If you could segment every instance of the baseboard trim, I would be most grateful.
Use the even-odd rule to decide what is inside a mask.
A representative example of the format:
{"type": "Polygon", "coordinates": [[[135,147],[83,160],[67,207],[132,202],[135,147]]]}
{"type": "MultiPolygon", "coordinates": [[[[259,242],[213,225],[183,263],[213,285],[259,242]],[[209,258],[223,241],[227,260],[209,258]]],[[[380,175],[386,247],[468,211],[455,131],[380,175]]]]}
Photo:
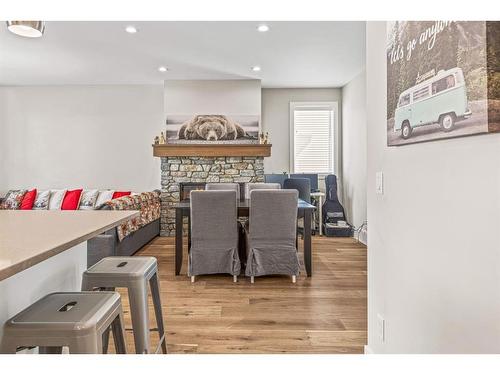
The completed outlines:
{"type": "Polygon", "coordinates": [[[358,239],[355,232],[352,236],[352,238],[365,245],[366,247],[367,245],[367,239],[366,235],[361,235],[364,233],[361,233],[358,239]]]}
{"type": "Polygon", "coordinates": [[[367,245],[367,229],[365,226],[362,231],[359,234],[359,241],[365,245],[366,247],[367,245]]]}
{"type": "Polygon", "coordinates": [[[367,245],[367,241],[366,237],[364,238],[360,236],[359,241],[360,242],[364,244],[366,247],[367,245]]]}
{"type": "Polygon", "coordinates": [[[364,354],[368,355],[371,354],[375,354],[371,348],[367,345],[364,345],[364,354]]]}

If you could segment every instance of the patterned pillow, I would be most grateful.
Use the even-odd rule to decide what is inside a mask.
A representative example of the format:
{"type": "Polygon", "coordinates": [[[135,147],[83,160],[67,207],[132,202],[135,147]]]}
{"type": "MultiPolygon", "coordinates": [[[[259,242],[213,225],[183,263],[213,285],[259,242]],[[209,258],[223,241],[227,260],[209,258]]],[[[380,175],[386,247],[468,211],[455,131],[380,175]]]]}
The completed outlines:
{"type": "Polygon", "coordinates": [[[99,192],[96,188],[92,190],[84,190],[82,193],[80,203],[79,210],[93,210],[95,207],[97,199],[99,192]]]}
{"type": "Polygon", "coordinates": [[[51,190],[48,209],[51,210],[60,210],[64,198],[67,190],[66,189],[63,189],[59,190],[51,190]]]}
{"type": "Polygon", "coordinates": [[[10,209],[14,210],[19,209],[20,206],[23,198],[27,191],[28,190],[9,190],[2,204],[1,208],[4,209],[10,209]]]}
{"type": "Polygon", "coordinates": [[[46,210],[48,209],[50,194],[50,190],[45,190],[47,191],[39,191],[36,198],[33,206],[33,210],[46,210]]]}
{"type": "Polygon", "coordinates": [[[114,190],[102,190],[104,191],[99,191],[98,197],[95,206],[96,208],[107,202],[111,200],[114,193],[114,190]]]}

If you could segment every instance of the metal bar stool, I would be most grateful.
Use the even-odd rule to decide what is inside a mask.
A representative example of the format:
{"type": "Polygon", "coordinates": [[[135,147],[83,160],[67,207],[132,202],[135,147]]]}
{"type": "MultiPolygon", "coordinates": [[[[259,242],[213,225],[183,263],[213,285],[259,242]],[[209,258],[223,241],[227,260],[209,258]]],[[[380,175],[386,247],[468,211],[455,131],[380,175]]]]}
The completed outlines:
{"type": "Polygon", "coordinates": [[[52,293],[42,298],[6,322],[4,328],[4,334],[2,342],[2,353],[16,353],[16,348],[38,346],[41,354],[56,353],[61,353],[63,347],[68,347],[71,354],[101,354],[103,350],[103,335],[111,326],[117,353],[126,354],[126,348],[121,300],[119,293],[113,292],[71,292],[69,293],[52,293]]]}
{"type": "MultiPolygon", "coordinates": [[[[123,287],[127,288],[129,298],[136,354],[150,353],[148,293],[148,280],[150,286],[160,341],[154,352],[158,352],[160,344],[161,345],[163,353],[167,354],[167,349],[164,329],[158,277],[157,262],[156,258],[152,257],[117,257],[105,257],[83,273],[82,286],[82,290],[92,290],[96,288],[103,288],[107,290],[113,290],[118,287],[123,287]]],[[[104,341],[104,349],[106,349],[107,339],[107,334],[104,341]]]]}

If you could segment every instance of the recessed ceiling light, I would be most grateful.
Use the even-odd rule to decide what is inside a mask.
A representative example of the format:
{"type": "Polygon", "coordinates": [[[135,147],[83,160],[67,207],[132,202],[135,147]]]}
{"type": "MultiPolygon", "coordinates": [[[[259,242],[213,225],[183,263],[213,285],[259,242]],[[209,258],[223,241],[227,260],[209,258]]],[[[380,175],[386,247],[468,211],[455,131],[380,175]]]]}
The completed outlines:
{"type": "Polygon", "coordinates": [[[266,24],[262,24],[258,26],[257,29],[260,32],[265,32],[269,31],[269,26],[266,25],[266,24]]]}
{"type": "Polygon", "coordinates": [[[131,25],[130,25],[125,28],[125,30],[126,32],[132,34],[137,33],[137,28],[131,25]]]}
{"type": "Polygon", "coordinates": [[[163,73],[168,71],[168,68],[164,66],[160,66],[158,69],[158,71],[163,73]]]}
{"type": "Polygon", "coordinates": [[[259,66],[254,66],[250,69],[252,69],[252,71],[257,72],[261,71],[261,67],[259,66]]]}
{"type": "Polygon", "coordinates": [[[8,30],[17,35],[25,37],[33,38],[37,38],[42,36],[44,32],[45,26],[45,21],[7,21],[8,30]]]}

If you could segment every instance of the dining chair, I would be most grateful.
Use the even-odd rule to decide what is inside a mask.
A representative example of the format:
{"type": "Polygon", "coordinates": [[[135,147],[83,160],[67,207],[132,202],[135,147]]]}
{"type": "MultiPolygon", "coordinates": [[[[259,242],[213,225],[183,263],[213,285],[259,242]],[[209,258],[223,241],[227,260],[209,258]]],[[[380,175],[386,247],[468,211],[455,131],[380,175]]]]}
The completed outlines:
{"type": "Polygon", "coordinates": [[[281,173],[279,174],[264,174],[264,182],[267,183],[278,183],[283,187],[284,180],[288,178],[288,174],[281,173]]]}
{"type": "MultiPolygon", "coordinates": [[[[284,181],[283,186],[284,189],[294,189],[298,191],[299,200],[300,199],[308,203],[311,203],[311,183],[309,178],[299,178],[293,177],[295,178],[289,178],[284,181]]],[[[302,215],[298,215],[299,223],[297,227],[297,233],[303,237],[304,232],[303,223],[303,213],[302,215]]]]}
{"type": "Polygon", "coordinates": [[[306,178],[286,178],[283,183],[283,189],[295,189],[298,191],[298,195],[300,199],[308,203],[311,203],[311,184],[310,179],[306,178]]]}
{"type": "Polygon", "coordinates": [[[237,192],[236,199],[239,200],[240,198],[240,184],[236,183],[207,183],[205,186],[205,190],[209,191],[228,190],[236,191],[237,192]]]}
{"type": "Polygon", "coordinates": [[[245,199],[250,199],[251,193],[253,190],[264,189],[268,189],[266,190],[272,189],[276,190],[277,189],[281,189],[281,185],[278,183],[247,183],[246,186],[245,199]]]}
{"type": "Polygon", "coordinates": [[[299,273],[300,268],[296,244],[296,233],[298,192],[294,190],[253,190],[251,194],[249,218],[249,225],[246,231],[247,241],[247,251],[246,276],[250,276],[253,284],[255,276],[275,274],[292,276],[292,282],[296,283],[296,277],[299,273]]]}
{"type": "MultiPolygon", "coordinates": [[[[240,259],[242,264],[243,269],[246,261],[246,254],[244,236],[244,229],[243,227],[247,221],[247,217],[238,217],[238,226],[239,248],[238,250],[240,259]]],[[[240,184],[238,183],[207,183],[204,190],[211,190],[209,191],[220,190],[233,190],[237,192],[237,203],[241,199],[240,184]]]]}
{"type": "Polygon", "coordinates": [[[236,191],[220,190],[222,191],[190,191],[191,211],[190,210],[191,242],[188,263],[188,274],[191,278],[191,282],[195,282],[195,276],[199,275],[225,273],[233,275],[233,280],[237,283],[237,277],[240,273],[241,267],[238,251],[238,237],[236,191]]]}

